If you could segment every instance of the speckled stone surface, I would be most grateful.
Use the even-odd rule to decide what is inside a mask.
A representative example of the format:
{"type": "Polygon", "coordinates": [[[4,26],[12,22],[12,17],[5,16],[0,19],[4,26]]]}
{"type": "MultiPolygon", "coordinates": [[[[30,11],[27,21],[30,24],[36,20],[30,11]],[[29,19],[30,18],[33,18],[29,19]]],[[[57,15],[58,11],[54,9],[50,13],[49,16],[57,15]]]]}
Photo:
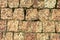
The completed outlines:
{"type": "Polygon", "coordinates": [[[60,40],[60,0],[0,0],[0,40],[60,40]]]}

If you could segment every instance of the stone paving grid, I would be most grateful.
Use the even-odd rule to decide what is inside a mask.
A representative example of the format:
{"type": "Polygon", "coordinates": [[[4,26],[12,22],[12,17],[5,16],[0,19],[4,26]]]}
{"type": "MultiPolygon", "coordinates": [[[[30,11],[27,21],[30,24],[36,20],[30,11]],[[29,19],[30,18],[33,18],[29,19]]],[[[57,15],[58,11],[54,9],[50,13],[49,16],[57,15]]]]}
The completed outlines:
{"type": "Polygon", "coordinates": [[[12,0],[14,1],[10,0],[0,0],[0,40],[60,40],[60,0],[12,0]]]}

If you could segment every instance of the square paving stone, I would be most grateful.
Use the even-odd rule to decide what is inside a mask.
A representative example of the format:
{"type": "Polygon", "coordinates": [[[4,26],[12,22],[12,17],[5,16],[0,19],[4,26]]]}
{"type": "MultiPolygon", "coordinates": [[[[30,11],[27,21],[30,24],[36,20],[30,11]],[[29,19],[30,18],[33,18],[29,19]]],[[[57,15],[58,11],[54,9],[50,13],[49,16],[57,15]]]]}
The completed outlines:
{"type": "Polygon", "coordinates": [[[18,31],[18,21],[16,20],[9,20],[7,26],[7,31],[14,31],[14,32],[18,31]]]}
{"type": "Polygon", "coordinates": [[[19,0],[8,0],[8,4],[10,8],[17,8],[19,5],[19,0]]]}
{"type": "Polygon", "coordinates": [[[24,33],[20,32],[21,33],[14,33],[14,40],[24,40],[24,33]]]}
{"type": "Polygon", "coordinates": [[[12,19],[12,9],[8,8],[1,8],[1,19],[12,19]]]}
{"type": "Polygon", "coordinates": [[[47,21],[43,22],[43,32],[55,32],[55,23],[52,21],[47,21]]]}

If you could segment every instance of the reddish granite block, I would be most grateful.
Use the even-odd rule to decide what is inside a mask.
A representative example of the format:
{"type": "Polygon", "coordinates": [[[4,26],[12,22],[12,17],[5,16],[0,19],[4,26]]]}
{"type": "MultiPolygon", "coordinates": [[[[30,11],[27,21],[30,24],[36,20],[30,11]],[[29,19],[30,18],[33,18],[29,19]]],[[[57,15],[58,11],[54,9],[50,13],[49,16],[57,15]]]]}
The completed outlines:
{"type": "Polygon", "coordinates": [[[58,1],[57,4],[57,8],[60,8],[60,0],[56,0],[58,1]]]}
{"type": "Polygon", "coordinates": [[[2,32],[0,32],[0,40],[2,40],[3,36],[2,32]]]}
{"type": "Polygon", "coordinates": [[[60,9],[52,9],[52,20],[60,20],[60,9]]]}
{"type": "Polygon", "coordinates": [[[36,8],[44,8],[44,0],[34,0],[33,3],[33,7],[36,8]]]}
{"type": "Polygon", "coordinates": [[[38,21],[37,22],[27,21],[22,21],[24,22],[20,21],[19,24],[19,29],[20,31],[29,32],[41,32],[42,30],[42,23],[38,21]]]}
{"type": "Polygon", "coordinates": [[[0,20],[0,31],[6,31],[6,21],[4,20],[0,20]]]}
{"type": "Polygon", "coordinates": [[[32,33],[25,33],[25,40],[36,40],[36,34],[32,33]]]}

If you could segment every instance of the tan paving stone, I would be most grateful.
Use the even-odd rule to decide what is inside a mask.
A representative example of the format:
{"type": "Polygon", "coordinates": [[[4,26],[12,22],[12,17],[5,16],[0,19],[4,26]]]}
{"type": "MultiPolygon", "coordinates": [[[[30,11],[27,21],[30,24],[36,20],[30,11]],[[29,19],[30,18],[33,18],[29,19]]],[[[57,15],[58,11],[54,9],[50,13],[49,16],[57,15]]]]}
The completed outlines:
{"type": "Polygon", "coordinates": [[[29,32],[41,32],[42,30],[42,23],[38,21],[36,22],[26,21],[22,21],[24,22],[20,22],[19,25],[19,29],[20,31],[29,32]]]}
{"type": "Polygon", "coordinates": [[[31,33],[26,33],[25,36],[25,40],[36,40],[36,36],[35,35],[37,34],[31,33]]]}
{"type": "Polygon", "coordinates": [[[39,16],[39,20],[41,20],[43,22],[49,19],[49,13],[50,15],[49,10],[50,9],[41,9],[43,10],[39,10],[38,14],[39,14],[38,18],[39,16]]]}
{"type": "Polygon", "coordinates": [[[52,12],[52,20],[60,20],[60,9],[53,9],[52,12]]]}
{"type": "Polygon", "coordinates": [[[1,11],[1,19],[12,19],[12,9],[6,8],[2,8],[1,11]]]}
{"type": "Polygon", "coordinates": [[[24,12],[22,8],[17,8],[16,10],[15,8],[13,15],[13,19],[23,20],[24,18],[24,12]]]}
{"type": "Polygon", "coordinates": [[[37,40],[49,40],[49,34],[47,33],[37,33],[37,40]]]}
{"type": "Polygon", "coordinates": [[[47,21],[43,22],[43,32],[55,32],[55,23],[52,21],[47,21]]]}
{"type": "Polygon", "coordinates": [[[3,34],[4,33],[0,32],[0,40],[4,40],[3,34]]]}
{"type": "Polygon", "coordinates": [[[34,0],[33,5],[34,8],[44,8],[44,0],[34,0]]]}
{"type": "Polygon", "coordinates": [[[0,0],[0,7],[2,8],[7,7],[7,0],[0,0]]]}
{"type": "Polygon", "coordinates": [[[56,27],[56,31],[59,32],[60,32],[60,22],[57,22],[55,23],[56,27]]]}
{"type": "Polygon", "coordinates": [[[20,7],[25,7],[29,8],[33,3],[33,0],[20,0],[20,7]]]}
{"type": "Polygon", "coordinates": [[[10,8],[17,8],[19,5],[19,0],[8,0],[8,4],[10,8]]]}
{"type": "Polygon", "coordinates": [[[9,20],[7,26],[8,26],[7,29],[9,31],[14,31],[14,32],[18,31],[18,21],[16,20],[9,20]]]}
{"type": "Polygon", "coordinates": [[[44,0],[45,4],[45,8],[54,8],[56,3],[56,0],[44,0]]]}
{"type": "Polygon", "coordinates": [[[60,40],[60,34],[56,33],[58,34],[54,33],[51,33],[50,36],[50,40],[60,40]]]}
{"type": "Polygon", "coordinates": [[[60,8],[60,0],[56,0],[58,1],[57,4],[57,8],[60,8]]]}
{"type": "Polygon", "coordinates": [[[11,32],[7,32],[5,36],[5,40],[13,40],[13,36],[12,38],[13,34],[11,32]]]}
{"type": "Polygon", "coordinates": [[[0,20],[0,31],[6,31],[6,20],[0,20]]]}
{"type": "Polygon", "coordinates": [[[27,11],[26,16],[26,20],[37,20],[38,18],[38,13],[37,9],[27,9],[26,13],[27,11]]]}
{"type": "Polygon", "coordinates": [[[24,33],[20,32],[21,33],[14,33],[14,40],[24,40],[24,33]]]}

